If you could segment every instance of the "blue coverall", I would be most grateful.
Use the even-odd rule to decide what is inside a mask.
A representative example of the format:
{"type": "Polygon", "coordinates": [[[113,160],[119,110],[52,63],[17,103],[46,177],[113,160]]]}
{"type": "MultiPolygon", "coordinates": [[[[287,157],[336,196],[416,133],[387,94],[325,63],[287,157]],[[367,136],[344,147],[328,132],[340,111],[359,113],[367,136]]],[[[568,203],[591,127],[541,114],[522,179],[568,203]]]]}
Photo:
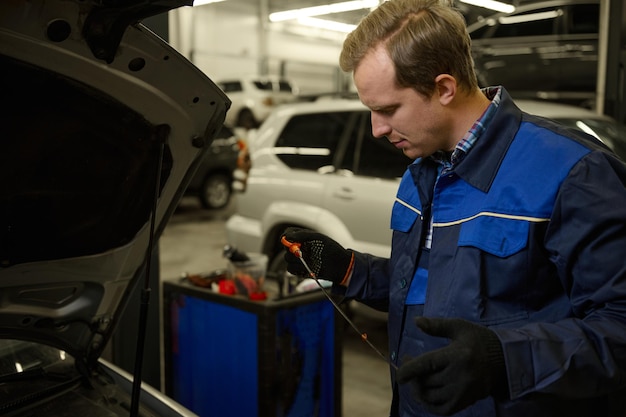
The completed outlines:
{"type": "MultiPolygon", "coordinates": [[[[390,260],[356,252],[354,271],[345,295],[387,312],[390,359],[399,366],[403,360],[449,343],[424,334],[412,323],[415,316],[461,318],[492,328],[502,343],[507,368],[508,398],[488,397],[456,415],[463,416],[577,417],[625,415],[623,404],[617,404],[611,399],[624,398],[626,380],[626,166],[602,144],[590,136],[520,111],[504,89],[496,114],[467,156],[449,173],[438,178],[439,165],[429,158],[417,159],[404,174],[394,205],[391,223],[393,231],[392,252],[390,260]],[[429,251],[423,249],[425,236],[432,219],[432,245],[429,251]]],[[[391,374],[394,397],[391,416],[430,416],[411,396],[410,384],[398,386],[393,368],[391,374]]]]}

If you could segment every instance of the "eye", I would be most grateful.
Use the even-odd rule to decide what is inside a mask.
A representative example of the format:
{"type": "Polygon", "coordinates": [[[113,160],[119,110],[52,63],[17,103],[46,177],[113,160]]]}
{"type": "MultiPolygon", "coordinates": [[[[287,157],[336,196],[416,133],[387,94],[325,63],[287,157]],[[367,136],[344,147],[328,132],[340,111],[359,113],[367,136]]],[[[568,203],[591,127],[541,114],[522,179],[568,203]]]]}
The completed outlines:
{"type": "Polygon", "coordinates": [[[389,116],[393,114],[395,112],[396,108],[394,107],[392,108],[383,108],[375,110],[373,110],[373,112],[383,116],[389,116]]]}

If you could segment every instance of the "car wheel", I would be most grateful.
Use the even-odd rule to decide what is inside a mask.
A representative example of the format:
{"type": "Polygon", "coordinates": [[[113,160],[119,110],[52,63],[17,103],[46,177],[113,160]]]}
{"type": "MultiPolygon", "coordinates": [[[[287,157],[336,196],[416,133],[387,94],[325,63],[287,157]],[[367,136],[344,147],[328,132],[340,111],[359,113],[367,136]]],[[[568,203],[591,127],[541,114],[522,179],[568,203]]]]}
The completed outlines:
{"type": "Polygon", "coordinates": [[[243,109],[239,114],[237,121],[237,125],[241,127],[249,130],[258,127],[258,124],[251,110],[247,109],[243,109]]]}
{"type": "Polygon", "coordinates": [[[298,282],[300,282],[301,278],[296,278],[287,272],[287,264],[284,258],[284,250],[278,250],[269,263],[268,268],[267,278],[273,281],[273,283],[278,289],[279,294],[287,296],[286,295],[293,291],[298,282]],[[292,277],[290,282],[285,282],[288,277],[292,277]]]}
{"type": "MultiPolygon", "coordinates": [[[[275,279],[276,281],[275,285],[284,285],[283,281],[285,278],[287,270],[287,265],[284,259],[284,251],[279,251],[272,259],[268,266],[268,270],[267,277],[271,279],[275,279]]],[[[350,302],[340,303],[339,307],[351,320],[354,318],[353,301],[350,302]]],[[[344,330],[351,326],[349,324],[346,320],[343,325],[344,330]]],[[[289,295],[284,293],[286,289],[284,286],[280,293],[283,295],[289,295]]],[[[289,290],[294,291],[291,286],[289,290]]]]}
{"type": "Polygon", "coordinates": [[[272,258],[268,266],[268,271],[272,276],[277,277],[283,277],[287,269],[287,265],[284,259],[284,250],[279,250],[276,255],[272,258]]]}
{"type": "Polygon", "coordinates": [[[206,177],[203,183],[199,196],[200,201],[203,207],[209,209],[219,209],[224,207],[229,203],[232,191],[232,182],[229,176],[224,174],[214,174],[206,177]]]}

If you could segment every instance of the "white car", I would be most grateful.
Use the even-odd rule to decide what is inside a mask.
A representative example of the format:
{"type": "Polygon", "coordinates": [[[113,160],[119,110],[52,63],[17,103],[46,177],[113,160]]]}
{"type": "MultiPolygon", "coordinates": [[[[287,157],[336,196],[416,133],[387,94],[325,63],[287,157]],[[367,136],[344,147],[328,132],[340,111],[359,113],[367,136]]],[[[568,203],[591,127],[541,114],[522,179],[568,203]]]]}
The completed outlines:
{"type": "Polygon", "coordinates": [[[249,139],[252,167],[248,177],[246,191],[238,195],[238,212],[227,221],[227,237],[230,244],[246,252],[261,252],[269,255],[271,271],[276,271],[281,265],[283,250],[279,242],[280,235],[286,227],[294,225],[314,229],[327,234],[348,247],[382,256],[388,256],[391,235],[389,219],[399,179],[411,161],[385,139],[379,140],[372,137],[369,110],[356,100],[333,99],[285,106],[275,111],[249,139]]]}
{"type": "MultiPolygon", "coordinates": [[[[238,196],[237,212],[228,219],[226,226],[228,243],[245,252],[262,252],[270,257],[269,271],[279,274],[284,268],[283,259],[284,249],[279,241],[281,233],[289,226],[310,228],[326,234],[346,247],[380,256],[389,256],[391,239],[390,220],[392,206],[401,176],[411,161],[385,139],[374,139],[371,133],[370,113],[359,101],[341,99],[294,104],[274,112],[253,136],[249,138],[252,164],[247,181],[247,190],[238,196]]],[[[585,109],[547,102],[517,100],[517,104],[525,111],[553,118],[597,136],[614,149],[622,158],[626,158],[626,129],[612,120],[585,109]]]]}
{"type": "Polygon", "coordinates": [[[271,111],[281,104],[293,102],[298,99],[298,89],[288,80],[280,77],[260,76],[256,77],[247,76],[236,78],[219,80],[217,83],[232,102],[231,107],[227,114],[225,123],[230,126],[248,129],[256,128],[267,118],[271,111]]]}

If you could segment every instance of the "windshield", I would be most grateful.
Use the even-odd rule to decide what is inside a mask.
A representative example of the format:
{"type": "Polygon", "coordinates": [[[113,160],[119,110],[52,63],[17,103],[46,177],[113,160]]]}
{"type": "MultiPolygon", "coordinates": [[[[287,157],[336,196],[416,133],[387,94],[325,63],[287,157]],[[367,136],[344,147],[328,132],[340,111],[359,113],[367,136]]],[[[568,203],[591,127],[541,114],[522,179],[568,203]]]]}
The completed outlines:
{"type": "Polygon", "coordinates": [[[0,416],[14,411],[28,408],[40,401],[47,398],[54,398],[60,393],[77,386],[80,382],[81,377],[76,371],[73,358],[62,351],[48,346],[30,342],[6,339],[0,341],[0,416]]]}
{"type": "Polygon", "coordinates": [[[44,345],[30,342],[16,340],[4,339],[0,341],[0,386],[2,383],[2,378],[17,373],[22,373],[36,369],[45,368],[63,361],[73,363],[71,356],[58,349],[44,345]]]}

